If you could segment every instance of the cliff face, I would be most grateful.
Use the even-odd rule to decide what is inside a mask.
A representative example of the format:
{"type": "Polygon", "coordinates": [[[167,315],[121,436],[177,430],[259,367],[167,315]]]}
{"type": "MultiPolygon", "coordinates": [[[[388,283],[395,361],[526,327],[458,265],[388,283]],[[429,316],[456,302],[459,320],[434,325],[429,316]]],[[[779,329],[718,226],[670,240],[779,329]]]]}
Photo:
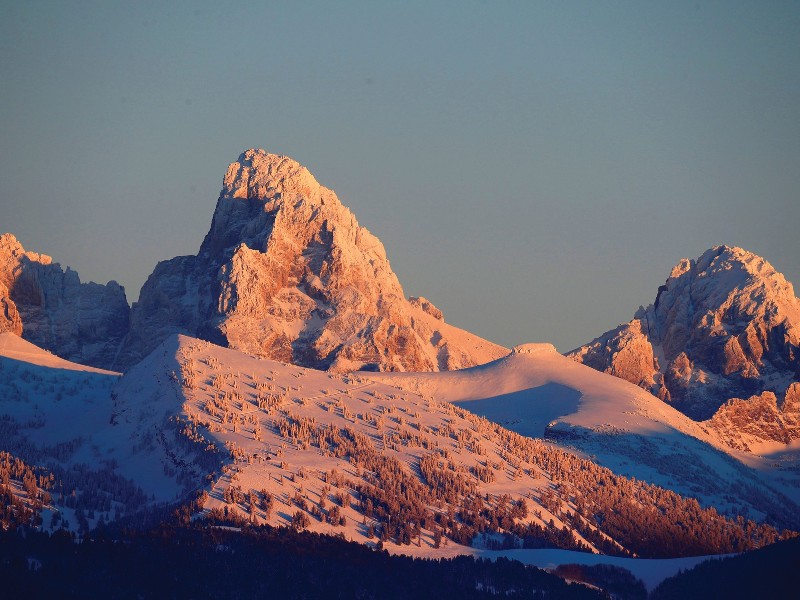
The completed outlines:
{"type": "Polygon", "coordinates": [[[380,241],[360,225],[332,191],[321,186],[304,166],[287,157],[250,149],[228,168],[209,230],[196,256],[179,257],[160,263],[142,288],[139,302],[132,308],[131,329],[118,366],[129,366],[144,356],[170,333],[184,333],[264,357],[316,368],[344,371],[356,369],[430,371],[461,368],[487,362],[506,353],[503,348],[443,323],[441,312],[425,299],[406,300],[380,241]]]}
{"type": "Polygon", "coordinates": [[[714,430],[724,442],[733,448],[749,452],[756,451],[761,444],[772,442],[788,444],[800,438],[800,383],[795,382],[790,385],[780,404],[774,393],[769,391],[744,399],[734,398],[723,404],[706,424],[708,428],[714,430]]]}
{"type": "Polygon", "coordinates": [[[26,251],[13,235],[5,234],[0,237],[0,332],[9,331],[70,361],[102,368],[110,368],[115,359],[128,328],[129,309],[123,288],[113,281],[104,286],[94,283],[81,283],[78,274],[69,268],[65,271],[48,256],[26,251]]]}
{"type": "Polygon", "coordinates": [[[706,419],[730,398],[746,398],[768,391],[783,396],[792,382],[800,380],[800,301],[795,297],[792,285],[764,259],[739,248],[720,246],[709,250],[696,260],[684,259],[675,267],[651,306],[637,312],[634,319],[567,354],[572,358],[596,369],[621,377],[650,391],[693,418],[706,419]]]}

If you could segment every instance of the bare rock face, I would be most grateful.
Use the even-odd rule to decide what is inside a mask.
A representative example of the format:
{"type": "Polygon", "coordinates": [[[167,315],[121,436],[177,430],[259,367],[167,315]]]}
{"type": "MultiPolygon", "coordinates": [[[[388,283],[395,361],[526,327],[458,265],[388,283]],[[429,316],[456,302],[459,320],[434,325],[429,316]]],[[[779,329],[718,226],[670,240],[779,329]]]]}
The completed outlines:
{"type": "Polygon", "coordinates": [[[130,332],[118,366],[129,366],[143,357],[171,333],[184,333],[256,355],[310,367],[340,371],[359,369],[431,371],[460,368],[487,362],[505,354],[506,349],[443,323],[440,311],[423,298],[410,304],[389,264],[381,241],[360,225],[332,191],[321,186],[306,168],[290,158],[250,149],[228,168],[209,231],[196,256],[179,257],[160,263],[142,288],[139,302],[133,305],[130,332]]]}
{"type": "Polygon", "coordinates": [[[660,287],[654,304],[637,312],[633,320],[569,353],[570,357],[596,369],[621,377],[650,391],[693,418],[707,419],[730,398],[748,398],[769,390],[782,397],[792,382],[800,380],[800,303],[790,283],[765,260],[740,248],[719,246],[709,250],[696,260],[684,259],[675,267],[664,285],[660,287]]]}
{"type": "Polygon", "coordinates": [[[0,281],[0,333],[10,332],[20,337],[22,333],[22,322],[18,311],[16,305],[10,297],[10,292],[5,284],[0,281]]]}
{"type": "Polygon", "coordinates": [[[780,406],[774,393],[769,391],[744,399],[734,398],[725,403],[706,423],[709,429],[714,430],[724,442],[733,448],[749,452],[757,450],[758,446],[766,442],[778,442],[782,444],[788,444],[800,438],[800,383],[795,382],[790,385],[780,406]]]}
{"type": "Polygon", "coordinates": [[[0,237],[0,331],[10,331],[34,344],[70,361],[102,368],[111,368],[128,328],[129,309],[123,288],[113,281],[104,286],[94,283],[81,283],[78,274],[69,268],[65,271],[48,256],[26,251],[13,235],[5,234],[0,237]]]}

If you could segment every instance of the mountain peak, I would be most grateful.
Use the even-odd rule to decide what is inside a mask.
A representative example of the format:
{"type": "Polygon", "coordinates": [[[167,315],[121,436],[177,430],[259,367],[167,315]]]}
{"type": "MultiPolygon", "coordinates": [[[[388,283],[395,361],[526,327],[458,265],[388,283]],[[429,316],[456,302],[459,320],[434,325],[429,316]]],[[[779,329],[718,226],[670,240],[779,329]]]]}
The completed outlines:
{"type": "Polygon", "coordinates": [[[260,200],[280,199],[288,195],[290,200],[297,196],[313,200],[320,197],[319,191],[320,185],[306,167],[287,156],[269,153],[262,149],[249,149],[242,153],[236,162],[231,163],[225,175],[221,198],[256,199],[260,200]]]}
{"type": "Polygon", "coordinates": [[[288,157],[251,148],[228,167],[209,230],[197,256],[180,257],[160,263],[142,289],[139,302],[132,308],[131,331],[120,363],[132,365],[169,333],[181,332],[256,355],[310,367],[343,371],[359,369],[424,371],[459,368],[485,362],[506,354],[505,349],[443,323],[441,312],[423,298],[409,302],[391,268],[382,243],[358,222],[332,191],[320,185],[305,167],[288,157]]]}
{"type": "Polygon", "coordinates": [[[52,258],[46,255],[33,252],[26,251],[20,241],[11,233],[5,233],[0,236],[0,255],[5,263],[11,260],[18,260],[24,256],[31,261],[47,265],[52,263],[52,258]]]}
{"type": "Polygon", "coordinates": [[[795,297],[793,286],[764,258],[738,247],[719,245],[708,250],[695,260],[683,259],[672,270],[664,285],[659,287],[655,302],[646,309],[638,311],[632,321],[604,334],[588,344],[569,353],[571,357],[592,367],[624,378],[675,404],[677,408],[696,418],[708,418],[730,397],[746,398],[767,390],[782,395],[790,382],[800,376],[800,301],[795,297]]]}
{"type": "Polygon", "coordinates": [[[654,310],[660,311],[669,310],[662,307],[665,297],[676,298],[680,296],[691,297],[692,310],[696,313],[700,310],[712,313],[735,311],[740,317],[761,315],[779,305],[789,318],[800,325],[800,308],[791,283],[766,260],[760,256],[739,247],[720,245],[707,250],[696,260],[683,259],[673,268],[654,305],[654,310]]]}

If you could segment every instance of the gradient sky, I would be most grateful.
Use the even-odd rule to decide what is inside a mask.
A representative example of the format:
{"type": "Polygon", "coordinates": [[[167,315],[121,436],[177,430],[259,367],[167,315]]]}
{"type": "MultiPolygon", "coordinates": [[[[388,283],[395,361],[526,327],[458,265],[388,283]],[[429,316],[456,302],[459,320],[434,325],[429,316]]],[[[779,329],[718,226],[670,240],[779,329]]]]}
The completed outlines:
{"type": "Polygon", "coordinates": [[[196,252],[208,227],[227,165],[249,146],[289,155],[308,167],[382,241],[407,295],[425,295],[443,310],[448,321],[504,345],[550,340],[564,352],[631,318],[638,306],[651,303],[674,263],[720,243],[742,246],[765,257],[791,281],[800,286],[800,4],[796,2],[406,2],[0,2],[0,230],[13,232],[27,249],[42,252],[77,270],[84,281],[119,280],[132,302],[157,261],[196,252]]]}

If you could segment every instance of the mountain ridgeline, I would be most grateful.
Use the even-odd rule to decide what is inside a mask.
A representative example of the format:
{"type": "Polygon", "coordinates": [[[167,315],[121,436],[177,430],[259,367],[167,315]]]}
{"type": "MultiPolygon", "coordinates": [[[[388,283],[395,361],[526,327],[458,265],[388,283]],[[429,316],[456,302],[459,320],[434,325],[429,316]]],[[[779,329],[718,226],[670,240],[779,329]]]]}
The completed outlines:
{"type": "Polygon", "coordinates": [[[81,282],[77,273],[69,268],[65,271],[48,256],[26,251],[18,240],[11,234],[0,235],[0,333],[8,331],[21,336],[36,345],[49,350],[65,359],[106,369],[113,364],[129,328],[129,308],[123,288],[114,281],[104,285],[81,282]]]}
{"type": "MultiPolygon", "coordinates": [[[[406,298],[380,241],[357,222],[352,213],[302,165],[287,157],[251,148],[228,167],[209,230],[197,254],[160,261],[140,292],[139,301],[129,309],[123,288],[113,281],[105,285],[81,282],[76,272],[52,262],[51,257],[26,251],[11,233],[0,236],[0,331],[9,331],[66,359],[105,369],[128,370],[173,333],[188,335],[265,358],[334,372],[367,371],[450,371],[484,364],[507,355],[507,349],[445,323],[442,312],[424,298],[406,298]]],[[[701,420],[733,449],[752,451],[767,442],[788,443],[800,437],[800,306],[791,284],[764,259],[739,248],[718,245],[695,260],[680,260],[650,306],[639,310],[633,319],[566,355],[580,363],[638,385],[695,420],[701,420]]]]}

